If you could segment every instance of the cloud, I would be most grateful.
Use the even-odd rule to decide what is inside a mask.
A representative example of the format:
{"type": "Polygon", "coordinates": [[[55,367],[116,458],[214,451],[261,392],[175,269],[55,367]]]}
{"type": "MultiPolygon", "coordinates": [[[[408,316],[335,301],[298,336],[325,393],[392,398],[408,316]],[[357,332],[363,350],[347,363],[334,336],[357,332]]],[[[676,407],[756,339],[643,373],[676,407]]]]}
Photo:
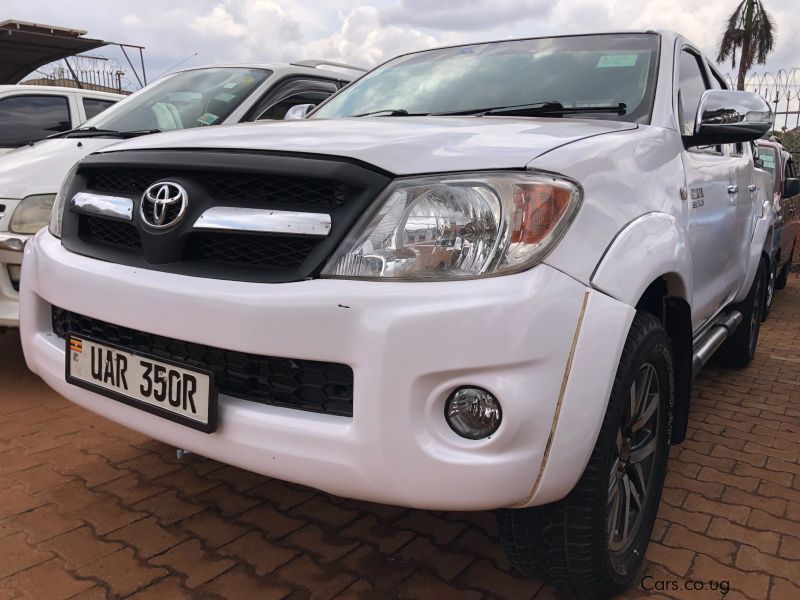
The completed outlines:
{"type": "Polygon", "coordinates": [[[190,25],[191,28],[201,35],[209,37],[240,37],[247,34],[248,29],[245,24],[236,22],[226,6],[222,5],[217,5],[208,13],[194,18],[190,25]]]}
{"type": "Polygon", "coordinates": [[[370,5],[353,8],[344,19],[340,30],[325,38],[304,44],[301,48],[305,55],[330,58],[354,64],[372,66],[396,55],[437,45],[437,40],[434,36],[411,28],[394,25],[384,25],[378,10],[370,5]]]}
{"type": "Polygon", "coordinates": [[[539,18],[545,18],[551,11],[555,3],[550,0],[474,0],[467,4],[460,0],[440,0],[433,2],[429,0],[400,0],[399,3],[382,11],[381,18],[382,22],[387,25],[404,24],[420,27],[448,31],[476,31],[490,29],[503,25],[539,18]]]}
{"type": "MultiPolygon", "coordinates": [[[[505,38],[630,29],[672,29],[688,35],[710,58],[714,56],[725,18],[734,9],[734,0],[647,0],[632,6],[630,0],[359,0],[151,0],[2,0],[4,14],[18,19],[84,29],[93,37],[143,45],[150,79],[197,52],[198,56],[184,66],[224,62],[277,62],[308,58],[336,59],[369,66],[403,52],[437,46],[505,38]]],[[[753,69],[762,72],[800,66],[800,51],[795,32],[800,31],[800,15],[796,0],[768,0],[767,7],[777,23],[777,46],[767,65],[753,69]]],[[[127,63],[119,50],[111,47],[95,52],[116,58],[124,67],[127,63]]]]}

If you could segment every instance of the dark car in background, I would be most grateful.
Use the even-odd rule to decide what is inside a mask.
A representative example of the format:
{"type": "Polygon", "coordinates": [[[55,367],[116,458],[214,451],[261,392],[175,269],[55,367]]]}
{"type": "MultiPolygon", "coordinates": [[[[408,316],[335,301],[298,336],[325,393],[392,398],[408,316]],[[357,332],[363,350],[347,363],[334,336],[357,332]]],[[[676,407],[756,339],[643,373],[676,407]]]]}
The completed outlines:
{"type": "Polygon", "coordinates": [[[797,233],[800,226],[800,181],[797,177],[797,169],[792,156],[779,142],[771,140],[757,140],[759,160],[763,169],[773,176],[773,198],[775,215],[769,284],[766,289],[764,317],[771,307],[775,289],[779,290],[785,288],[795,253],[797,233]]]}

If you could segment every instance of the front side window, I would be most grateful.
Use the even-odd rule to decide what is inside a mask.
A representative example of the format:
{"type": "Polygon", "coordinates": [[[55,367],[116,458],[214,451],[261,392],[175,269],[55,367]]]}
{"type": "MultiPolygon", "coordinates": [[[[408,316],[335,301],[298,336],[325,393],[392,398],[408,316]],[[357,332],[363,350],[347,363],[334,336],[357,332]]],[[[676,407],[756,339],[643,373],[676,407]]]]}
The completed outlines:
{"type": "Polygon", "coordinates": [[[539,103],[557,103],[566,108],[626,106],[624,116],[605,111],[574,115],[556,114],[552,116],[624,120],[635,122],[650,122],[660,38],[654,34],[614,34],[516,40],[438,49],[398,57],[377,68],[332,98],[313,114],[311,118],[332,118],[356,116],[381,111],[406,111],[410,114],[462,112],[539,103]]]}
{"type": "Polygon", "coordinates": [[[126,132],[156,129],[164,131],[222,124],[234,110],[264,82],[271,72],[267,70],[254,68],[229,68],[221,67],[185,71],[166,77],[123,100],[85,123],[85,127],[126,132]]]}
{"type": "Polygon", "coordinates": [[[759,148],[759,158],[761,161],[763,169],[772,175],[773,183],[773,190],[779,190],[780,176],[779,165],[775,148],[763,146],[759,148]]]}
{"type": "Polygon", "coordinates": [[[115,104],[115,101],[97,99],[95,98],[83,98],[82,100],[84,109],[87,119],[91,119],[115,104]]]}
{"type": "Polygon", "coordinates": [[[708,87],[699,61],[699,57],[683,49],[680,55],[679,72],[679,87],[681,131],[683,135],[692,135],[694,131],[694,125],[701,98],[708,87]]]}
{"type": "Polygon", "coordinates": [[[253,110],[249,120],[278,120],[283,119],[286,113],[291,107],[302,104],[319,104],[338,90],[337,82],[319,79],[300,78],[293,78],[288,81],[284,82],[276,89],[268,93],[266,97],[261,100],[253,110]]]}
{"type": "Polygon", "coordinates": [[[21,146],[29,142],[43,139],[50,135],[70,129],[71,123],[68,99],[63,96],[33,95],[24,95],[0,99],[0,147],[11,148],[21,146]]]}

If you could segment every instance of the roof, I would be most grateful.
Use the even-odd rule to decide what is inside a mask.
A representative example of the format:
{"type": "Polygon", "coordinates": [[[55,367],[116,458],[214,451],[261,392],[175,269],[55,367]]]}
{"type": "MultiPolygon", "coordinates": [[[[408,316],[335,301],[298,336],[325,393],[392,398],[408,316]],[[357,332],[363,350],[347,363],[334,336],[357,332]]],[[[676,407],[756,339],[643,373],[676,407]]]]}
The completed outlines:
{"type": "Polygon", "coordinates": [[[105,41],[82,37],[86,31],[6,19],[0,23],[0,84],[14,84],[39,67],[57,60],[107,45],[105,41]]]}
{"type": "Polygon", "coordinates": [[[353,68],[351,73],[342,71],[338,71],[330,68],[312,67],[295,63],[270,63],[244,62],[242,63],[231,63],[209,64],[183,68],[174,72],[179,72],[203,69],[220,68],[229,68],[262,69],[269,70],[280,76],[296,74],[317,75],[322,75],[344,81],[350,81],[363,74],[358,68],[353,68]]]}
{"type": "Polygon", "coordinates": [[[123,94],[111,93],[97,90],[83,89],[73,87],[41,85],[33,85],[17,84],[15,85],[0,85],[0,92],[17,91],[35,93],[51,93],[70,92],[93,97],[106,97],[117,100],[127,97],[123,94]]]}

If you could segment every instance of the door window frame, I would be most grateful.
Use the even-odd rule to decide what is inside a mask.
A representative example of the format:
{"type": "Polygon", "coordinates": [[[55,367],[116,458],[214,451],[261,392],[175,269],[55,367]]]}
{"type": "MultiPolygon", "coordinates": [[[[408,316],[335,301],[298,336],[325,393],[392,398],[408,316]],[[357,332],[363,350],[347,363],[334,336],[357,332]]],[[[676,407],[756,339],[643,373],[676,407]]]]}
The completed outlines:
{"type": "MultiPolygon", "coordinates": [[[[710,82],[709,72],[706,65],[707,61],[699,50],[688,44],[683,44],[679,49],[676,62],[677,64],[677,76],[675,85],[676,111],[675,115],[678,132],[683,136],[683,125],[682,121],[683,113],[683,109],[680,96],[681,70],[681,63],[680,59],[684,51],[694,57],[696,61],[705,85],[705,90],[714,89],[710,82]]],[[[727,156],[727,153],[720,144],[715,146],[698,146],[687,149],[686,151],[701,154],[716,156],[727,156]]],[[[696,122],[697,114],[695,112],[695,118],[693,122],[696,122]]]]}
{"type": "Polygon", "coordinates": [[[336,93],[341,89],[340,80],[323,77],[318,77],[310,75],[289,75],[275,83],[249,110],[241,121],[244,122],[254,122],[259,120],[259,117],[277,103],[286,98],[303,91],[329,91],[327,90],[300,89],[294,90],[288,90],[292,85],[299,84],[323,84],[330,85],[334,90],[329,92],[329,97],[336,93]]]}

